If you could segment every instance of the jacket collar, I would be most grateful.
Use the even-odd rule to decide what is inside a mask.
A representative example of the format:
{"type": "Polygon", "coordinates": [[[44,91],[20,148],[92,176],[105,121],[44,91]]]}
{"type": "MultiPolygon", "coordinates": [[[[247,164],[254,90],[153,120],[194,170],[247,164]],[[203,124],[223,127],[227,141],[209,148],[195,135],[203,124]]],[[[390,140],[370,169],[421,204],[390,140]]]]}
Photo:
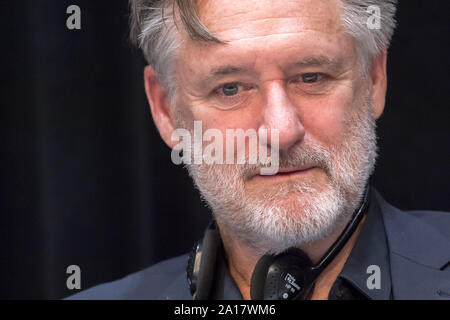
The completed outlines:
{"type": "MultiPolygon", "coordinates": [[[[404,212],[388,204],[374,189],[373,195],[380,207],[384,221],[390,256],[393,293],[395,299],[441,299],[450,297],[450,272],[441,270],[450,262],[450,240],[439,231],[439,219],[448,219],[444,214],[431,211],[424,212],[404,212]]],[[[442,224],[444,228],[449,222],[442,224]]]]}

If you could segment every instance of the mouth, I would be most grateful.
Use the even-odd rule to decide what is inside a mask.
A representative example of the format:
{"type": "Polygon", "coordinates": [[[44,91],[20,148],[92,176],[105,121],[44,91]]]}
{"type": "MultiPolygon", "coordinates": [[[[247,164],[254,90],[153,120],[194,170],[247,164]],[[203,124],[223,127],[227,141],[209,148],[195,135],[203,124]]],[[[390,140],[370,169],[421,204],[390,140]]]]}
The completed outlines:
{"type": "Polygon", "coordinates": [[[279,168],[279,169],[276,175],[288,175],[306,171],[307,171],[312,169],[316,167],[312,165],[306,165],[302,166],[294,167],[283,168],[279,168]]]}
{"type": "Polygon", "coordinates": [[[317,168],[317,166],[313,165],[305,165],[301,166],[291,167],[279,168],[279,169],[277,173],[273,175],[266,175],[258,174],[254,177],[257,178],[267,180],[292,179],[290,178],[293,178],[306,174],[313,170],[317,168]]]}

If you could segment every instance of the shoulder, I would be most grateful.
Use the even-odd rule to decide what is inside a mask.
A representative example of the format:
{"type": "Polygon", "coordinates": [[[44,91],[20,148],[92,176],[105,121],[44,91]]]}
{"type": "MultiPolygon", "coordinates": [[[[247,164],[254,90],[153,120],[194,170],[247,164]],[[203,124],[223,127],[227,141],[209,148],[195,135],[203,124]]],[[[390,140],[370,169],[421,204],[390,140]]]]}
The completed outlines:
{"type": "Polygon", "coordinates": [[[389,204],[382,198],[380,194],[375,193],[376,201],[380,207],[382,214],[391,255],[395,255],[435,269],[441,269],[448,265],[450,258],[450,226],[450,213],[441,211],[419,210],[403,211],[389,204]]]}
{"type": "MultiPolygon", "coordinates": [[[[426,210],[413,210],[403,211],[387,203],[377,191],[374,191],[374,195],[380,207],[387,228],[393,229],[399,232],[399,235],[413,233],[417,238],[417,235],[430,232],[437,233],[448,240],[450,240],[450,212],[426,210]]],[[[422,241],[426,241],[426,239],[422,239],[422,241]]]]}
{"type": "Polygon", "coordinates": [[[101,300],[105,299],[110,300],[141,299],[159,300],[160,299],[191,299],[186,278],[186,267],[188,258],[187,254],[181,256],[166,260],[118,280],[98,285],[90,288],[68,297],[69,300],[101,300]]]}
{"type": "Polygon", "coordinates": [[[393,295],[395,299],[447,299],[450,295],[450,212],[420,210],[408,211],[403,211],[388,204],[379,194],[374,194],[382,213],[388,245],[393,295]]]}

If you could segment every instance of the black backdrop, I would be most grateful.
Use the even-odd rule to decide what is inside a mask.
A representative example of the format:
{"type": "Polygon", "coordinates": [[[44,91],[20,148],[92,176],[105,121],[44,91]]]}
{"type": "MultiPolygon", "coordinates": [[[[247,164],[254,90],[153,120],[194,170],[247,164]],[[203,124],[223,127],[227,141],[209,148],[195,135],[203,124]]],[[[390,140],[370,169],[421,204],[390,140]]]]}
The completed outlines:
{"type": "MultiPolygon", "coordinates": [[[[183,168],[171,164],[169,149],[162,142],[153,124],[143,91],[142,71],[145,64],[139,52],[130,46],[127,39],[127,1],[45,0],[8,0],[0,2],[1,137],[0,250],[0,298],[59,298],[75,293],[66,288],[66,266],[73,264],[80,265],[83,289],[98,283],[116,279],[166,258],[187,252],[195,240],[200,237],[209,215],[183,168]],[[66,29],[66,8],[73,3],[81,7],[82,30],[66,29]]],[[[388,63],[389,85],[386,110],[379,123],[380,155],[373,183],[389,202],[403,209],[429,209],[450,211],[450,185],[449,70],[450,1],[401,0],[398,14],[399,26],[395,35],[388,63]]]]}

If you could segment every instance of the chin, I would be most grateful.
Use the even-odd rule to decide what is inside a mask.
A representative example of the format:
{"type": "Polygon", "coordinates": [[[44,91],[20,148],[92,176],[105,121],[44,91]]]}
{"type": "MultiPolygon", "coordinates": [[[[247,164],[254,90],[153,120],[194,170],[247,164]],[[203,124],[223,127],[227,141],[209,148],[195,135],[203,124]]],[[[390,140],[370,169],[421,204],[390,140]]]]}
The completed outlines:
{"type": "Polygon", "coordinates": [[[241,220],[239,224],[233,223],[240,229],[238,234],[253,235],[252,239],[246,239],[251,241],[253,246],[264,247],[266,251],[273,253],[280,252],[288,247],[306,244],[328,235],[346,210],[343,198],[338,191],[329,185],[321,190],[303,184],[294,188],[280,188],[268,196],[263,192],[253,195],[252,199],[247,199],[244,212],[241,213],[241,220]]]}
{"type": "Polygon", "coordinates": [[[266,184],[255,186],[246,190],[248,200],[252,202],[263,204],[267,204],[268,206],[272,206],[276,203],[281,207],[292,208],[296,210],[301,209],[305,203],[310,202],[313,198],[318,197],[324,192],[329,192],[332,188],[331,183],[316,180],[306,179],[300,179],[296,180],[288,181],[282,183],[270,184],[266,184]]]}

